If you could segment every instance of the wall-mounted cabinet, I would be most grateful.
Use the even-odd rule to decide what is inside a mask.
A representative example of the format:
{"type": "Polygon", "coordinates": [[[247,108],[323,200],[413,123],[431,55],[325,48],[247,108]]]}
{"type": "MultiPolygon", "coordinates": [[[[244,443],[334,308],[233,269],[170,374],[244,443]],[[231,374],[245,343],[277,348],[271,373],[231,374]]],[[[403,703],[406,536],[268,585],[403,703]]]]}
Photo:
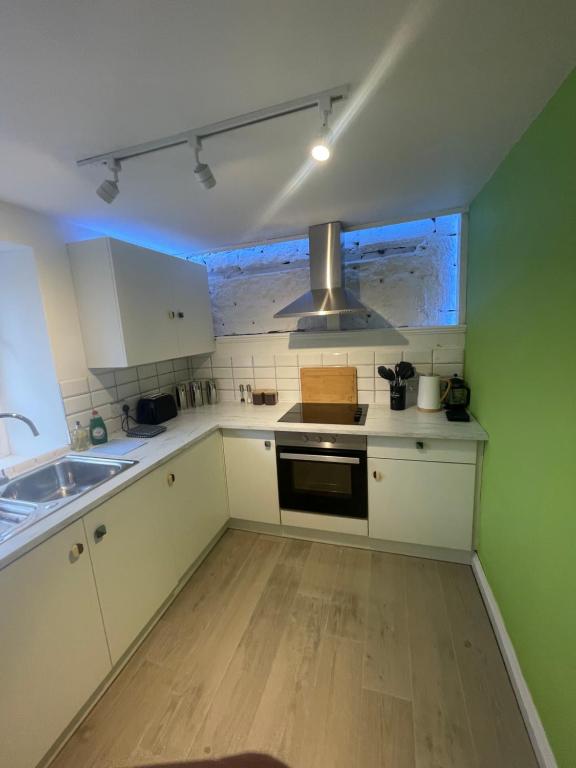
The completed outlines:
{"type": "Polygon", "coordinates": [[[166,359],[212,352],[215,346],[206,267],[110,238],[99,238],[68,245],[88,368],[115,368],[139,365],[166,359]]]}

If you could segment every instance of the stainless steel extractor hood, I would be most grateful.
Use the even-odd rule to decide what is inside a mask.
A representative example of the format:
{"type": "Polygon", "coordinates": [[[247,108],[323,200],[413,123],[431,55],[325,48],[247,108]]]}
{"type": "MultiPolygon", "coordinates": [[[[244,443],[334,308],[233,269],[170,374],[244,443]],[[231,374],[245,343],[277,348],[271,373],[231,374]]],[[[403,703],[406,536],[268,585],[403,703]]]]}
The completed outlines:
{"type": "Polygon", "coordinates": [[[343,269],[341,243],[341,223],[337,221],[309,227],[310,271],[310,290],[275,314],[275,318],[336,315],[346,313],[367,313],[368,309],[351,293],[343,285],[343,269]]]}

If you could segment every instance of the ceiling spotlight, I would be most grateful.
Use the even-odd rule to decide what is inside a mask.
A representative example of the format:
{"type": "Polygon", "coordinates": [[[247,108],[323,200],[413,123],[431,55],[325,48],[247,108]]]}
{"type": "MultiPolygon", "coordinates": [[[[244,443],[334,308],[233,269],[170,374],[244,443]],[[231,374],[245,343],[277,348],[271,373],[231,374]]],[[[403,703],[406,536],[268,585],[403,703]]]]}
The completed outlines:
{"type": "Polygon", "coordinates": [[[196,136],[192,136],[189,140],[190,145],[194,151],[196,159],[196,166],[194,169],[194,173],[198,181],[203,185],[205,189],[212,189],[216,184],[216,180],[208,164],[200,162],[199,154],[202,148],[201,140],[196,136]]]}
{"type": "Polygon", "coordinates": [[[118,179],[121,168],[121,163],[113,159],[107,161],[106,164],[109,170],[113,175],[113,179],[107,179],[97,188],[97,195],[105,202],[109,204],[113,202],[119,193],[118,179]]]}
{"type": "Polygon", "coordinates": [[[323,99],[319,101],[319,107],[322,121],[320,135],[311,148],[311,156],[317,161],[324,162],[329,159],[331,153],[328,138],[328,117],[332,110],[332,103],[330,99],[323,99]]]}

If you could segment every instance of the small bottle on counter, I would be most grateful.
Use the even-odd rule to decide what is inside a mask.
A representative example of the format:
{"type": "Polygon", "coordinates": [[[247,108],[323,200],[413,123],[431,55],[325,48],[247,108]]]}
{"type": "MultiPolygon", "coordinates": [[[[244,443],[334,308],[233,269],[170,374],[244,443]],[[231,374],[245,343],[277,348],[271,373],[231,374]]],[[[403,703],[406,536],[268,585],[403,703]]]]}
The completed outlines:
{"type": "Polygon", "coordinates": [[[90,438],[93,445],[97,445],[106,443],[108,439],[107,430],[103,418],[98,414],[97,410],[92,410],[92,417],[90,421],[90,438]]]}
{"type": "Polygon", "coordinates": [[[246,402],[251,405],[253,401],[252,388],[250,384],[246,384],[246,402]]]}
{"type": "Polygon", "coordinates": [[[73,451],[79,452],[87,450],[90,446],[90,436],[88,428],[81,425],[80,421],[76,421],[75,425],[71,433],[71,447],[73,451]]]}

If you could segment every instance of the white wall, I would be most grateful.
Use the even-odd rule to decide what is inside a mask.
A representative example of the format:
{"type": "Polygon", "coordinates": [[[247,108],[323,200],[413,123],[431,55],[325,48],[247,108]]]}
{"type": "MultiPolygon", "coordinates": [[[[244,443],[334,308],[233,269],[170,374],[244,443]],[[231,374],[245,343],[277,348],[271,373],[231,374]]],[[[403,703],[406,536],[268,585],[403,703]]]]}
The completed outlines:
{"type": "Polygon", "coordinates": [[[34,422],[40,433],[35,438],[28,426],[17,420],[2,420],[9,439],[10,452],[21,457],[33,457],[60,447],[67,442],[67,433],[59,387],[53,362],[34,256],[31,247],[9,247],[4,243],[0,248],[0,273],[9,290],[3,291],[0,303],[0,353],[2,361],[2,370],[0,380],[0,401],[5,409],[26,415],[34,422]]]}
{"type": "Polygon", "coordinates": [[[65,245],[68,241],[97,235],[78,228],[64,229],[50,217],[12,204],[0,202],[0,241],[7,241],[18,247],[24,246],[32,249],[38,273],[38,277],[55,368],[58,379],[74,378],[85,373],[85,359],[68,256],[65,245]]]}

